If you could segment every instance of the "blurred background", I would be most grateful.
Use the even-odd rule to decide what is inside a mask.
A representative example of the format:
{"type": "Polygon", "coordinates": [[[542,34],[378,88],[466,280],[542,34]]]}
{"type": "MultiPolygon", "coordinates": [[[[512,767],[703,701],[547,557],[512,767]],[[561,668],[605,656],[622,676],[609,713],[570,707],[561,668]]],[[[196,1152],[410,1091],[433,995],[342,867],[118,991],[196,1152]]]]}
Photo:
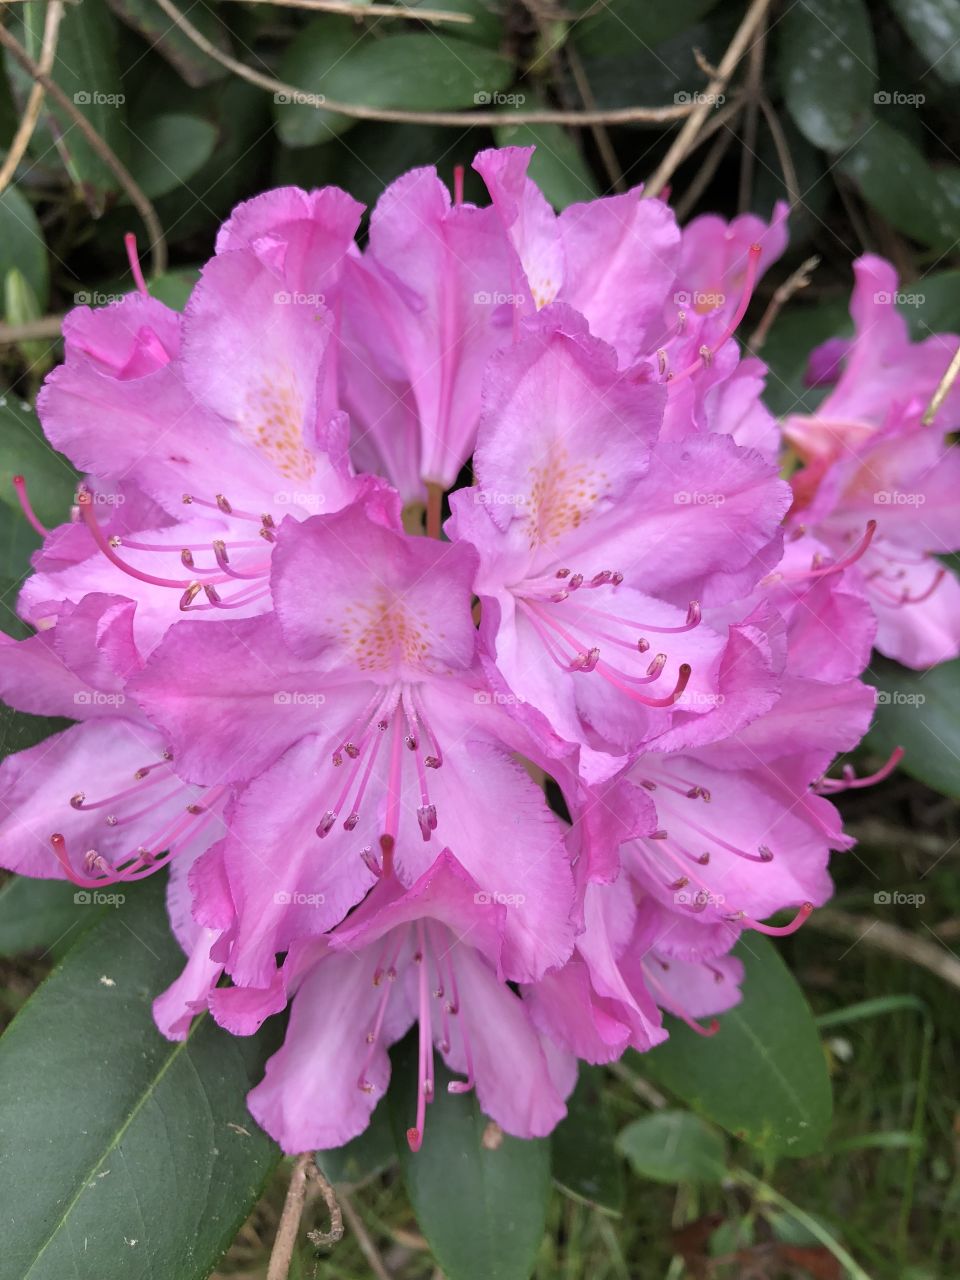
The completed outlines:
{"type": "MultiPolygon", "coordinates": [[[[488,145],[537,144],[531,172],[555,207],[648,183],[687,221],[704,212],[770,214],[777,199],[790,204],[790,250],[762,281],[740,336],[770,367],[767,402],[776,414],[813,409],[818,395],[802,378],[811,348],[846,331],[852,260],[868,250],[890,258],[901,276],[899,304],[915,338],[960,329],[960,125],[960,0],[769,0],[746,5],[715,0],[527,0],[435,0],[423,5],[332,0],[8,0],[0,12],[0,626],[19,635],[13,604],[38,540],[19,512],[10,479],[27,471],[40,520],[57,523],[70,503],[75,477],[44,445],[32,406],[41,380],[60,357],[60,319],[74,304],[105,305],[132,286],[122,237],[133,230],[152,293],[180,308],[232,205],[274,184],[341,185],[372,206],[388,181],[412,166],[433,163],[449,182],[455,165],[467,165],[466,198],[482,198],[470,159],[488,145]]],[[[857,849],[835,858],[836,900],[779,948],[817,1014],[835,1093],[835,1119],[821,1154],[777,1161],[710,1133],[729,1169],[726,1179],[699,1179],[689,1159],[653,1169],[624,1131],[639,1122],[668,1123],[672,1105],[638,1055],[582,1077],[577,1103],[588,1123],[575,1132],[537,1263],[538,1280],[644,1280],[648,1277],[950,1280],[960,1274],[960,1113],[957,1033],[960,1026],[960,663],[917,675],[878,659],[868,676],[885,694],[861,762],[868,771],[902,743],[904,765],[886,785],[839,798],[857,849]],[[586,1178],[582,1147],[590,1133],[610,1135],[586,1178]]],[[[440,1280],[396,1172],[392,1142],[376,1124],[364,1146],[331,1172],[341,1186],[348,1233],[333,1251],[302,1243],[291,1277],[440,1280]]],[[[0,1018],[9,1020],[88,922],[66,893],[9,879],[0,888],[0,1018]]],[[[289,1173],[279,1167],[216,1274],[264,1278],[289,1173]]],[[[37,726],[4,711],[2,754],[28,746],[37,726]]]]}

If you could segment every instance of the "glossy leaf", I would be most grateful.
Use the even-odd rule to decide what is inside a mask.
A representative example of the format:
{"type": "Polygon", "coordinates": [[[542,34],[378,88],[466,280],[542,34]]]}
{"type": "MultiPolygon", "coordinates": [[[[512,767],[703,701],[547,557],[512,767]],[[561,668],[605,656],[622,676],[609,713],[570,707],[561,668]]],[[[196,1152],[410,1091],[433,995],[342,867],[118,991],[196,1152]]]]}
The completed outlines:
{"type": "Polygon", "coordinates": [[[614,1215],[620,1215],[623,1210],[624,1186],[622,1166],[614,1147],[615,1135],[603,1096],[603,1070],[581,1063],[577,1086],[567,1102],[568,1114],[551,1135],[553,1178],[562,1188],[576,1198],[614,1215]]]}
{"type": "Polygon", "coordinates": [[[396,1163],[397,1159],[396,1145],[386,1102],[381,1102],[376,1109],[366,1130],[355,1139],[341,1147],[316,1152],[316,1164],[331,1182],[353,1186],[362,1183],[396,1163]]]}
{"type": "Polygon", "coordinates": [[[788,111],[805,137],[817,146],[839,152],[859,138],[870,126],[876,88],[876,55],[869,13],[863,0],[804,0],[787,8],[776,29],[779,42],[781,82],[788,111]]]}
{"type": "MultiPolygon", "coordinates": [[[[493,104],[493,96],[505,87],[513,74],[511,62],[494,51],[451,36],[435,34],[403,34],[380,39],[358,37],[357,28],[350,19],[324,15],[314,20],[292,44],[281,65],[280,78],[310,94],[356,104],[408,110],[447,110],[493,104]]],[[[278,93],[273,104],[279,138],[289,147],[309,146],[329,139],[355,125],[354,119],[290,99],[278,93]]]]}
{"type": "Polygon", "coordinates": [[[50,526],[68,521],[78,476],[67,460],[47,443],[37,416],[31,408],[12,393],[0,397],[0,501],[14,511],[18,519],[24,520],[13,484],[13,477],[20,473],[26,478],[31,503],[40,520],[50,526]]]}
{"type": "Polygon", "coordinates": [[[890,5],[903,27],[934,71],[942,80],[953,85],[960,83],[960,0],[890,0],[890,5]]]}
{"type": "Polygon", "coordinates": [[[638,1068],[711,1120],[770,1155],[804,1156],[820,1149],[831,1123],[832,1101],[827,1065],[817,1028],[801,990],[771,942],[753,931],[740,940],[735,951],[745,965],[742,1002],[721,1017],[719,1033],[705,1040],[681,1023],[670,1020],[670,1040],[636,1061],[638,1068]]]}
{"type": "MultiPolygon", "coordinates": [[[[83,0],[82,5],[66,5],[60,27],[53,76],[59,86],[102,138],[123,161],[128,156],[128,132],[124,125],[125,97],[117,59],[115,21],[104,0],[83,0]]],[[[101,212],[108,195],[119,190],[117,178],[63,109],[55,105],[49,108],[58,123],[51,135],[72,179],[95,212],[101,212]]],[[[47,3],[39,1],[24,6],[28,52],[39,58],[47,3]]]]}
{"type": "Polygon", "coordinates": [[[905,749],[900,768],[943,794],[960,798],[960,660],[944,663],[925,672],[909,670],[892,661],[876,657],[864,677],[878,688],[878,706],[866,744],[885,757],[898,745],[905,749]]]}
{"type": "Polygon", "coordinates": [[[0,283],[5,279],[9,271],[16,268],[22,272],[41,306],[45,306],[49,295],[49,271],[47,251],[42,230],[30,203],[17,187],[9,186],[0,195],[0,283]]]}
{"type": "MultiPolygon", "coordinates": [[[[150,0],[106,0],[117,16],[139,34],[179,72],[188,85],[199,86],[221,79],[227,74],[227,70],[199,49],[190,37],[170,21],[162,9],[150,0]]],[[[190,6],[189,21],[207,39],[223,52],[230,52],[230,42],[223,24],[217,18],[212,7],[205,4],[190,6]]]]}
{"type": "Polygon", "coordinates": [[[474,1093],[455,1095],[446,1090],[450,1075],[437,1059],[435,1101],[428,1107],[423,1146],[416,1155],[409,1150],[405,1133],[413,1121],[417,1084],[417,1041],[411,1035],[393,1052],[394,1068],[388,1098],[402,1173],[417,1220],[448,1280],[525,1280],[531,1274],[544,1229],[550,1185],[550,1144],[546,1139],[524,1141],[503,1134],[482,1115],[474,1093]]]}
{"type": "Polygon", "coordinates": [[[151,116],[137,126],[138,144],[131,162],[131,171],[144,192],[152,200],[188,184],[213,153],[217,140],[217,127],[209,121],[198,116],[170,113],[151,116]]]}
{"type": "Polygon", "coordinates": [[[724,1176],[726,1156],[725,1146],[722,1136],[700,1118],[687,1111],[665,1110],[635,1121],[626,1127],[617,1137],[617,1147],[628,1159],[635,1172],[644,1177],[667,1183],[691,1182],[716,1183],[724,1176]]]}
{"type": "Polygon", "coordinates": [[[535,181],[554,208],[560,210],[575,202],[591,200],[599,194],[595,181],[574,138],[559,126],[510,124],[509,114],[505,111],[505,122],[493,128],[497,146],[537,146],[529,167],[529,176],[535,181]]]}
{"type": "Polygon", "coordinates": [[[856,182],[864,198],[894,227],[916,241],[932,247],[948,247],[956,240],[960,231],[960,207],[951,196],[942,175],[933,170],[920,150],[906,135],[879,120],[840,162],[840,169],[856,182]]]}
{"type": "Polygon", "coordinates": [[[163,1040],[152,1023],[151,1000],[177,973],[184,961],[167,923],[161,883],[148,880],[86,933],[24,1007],[0,1041],[0,1127],[5,1135],[0,1157],[0,1197],[4,1218],[4,1246],[0,1254],[0,1280],[98,1280],[115,1275],[205,1280],[246,1216],[280,1154],[246,1112],[245,1093],[258,1078],[275,1032],[249,1039],[233,1037],[217,1029],[206,1016],[198,1020],[186,1041],[174,1044],[163,1040]]]}
{"type": "Polygon", "coordinates": [[[98,919],[102,907],[92,901],[76,901],[80,893],[74,885],[65,881],[32,879],[25,876],[11,875],[0,887],[0,956],[12,956],[26,951],[59,949],[68,943],[72,944],[83,930],[98,919]]]}

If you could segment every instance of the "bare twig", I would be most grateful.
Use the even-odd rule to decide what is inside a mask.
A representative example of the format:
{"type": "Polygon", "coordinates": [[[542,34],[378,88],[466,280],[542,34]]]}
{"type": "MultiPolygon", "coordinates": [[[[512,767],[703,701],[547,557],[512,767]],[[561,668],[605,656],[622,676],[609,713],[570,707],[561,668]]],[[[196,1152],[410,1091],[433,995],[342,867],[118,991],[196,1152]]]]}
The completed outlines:
{"type": "Polygon", "coordinates": [[[467,125],[486,124],[550,123],[582,127],[594,124],[644,123],[667,123],[690,116],[697,109],[696,104],[683,104],[654,108],[633,107],[606,111],[566,111],[546,109],[505,114],[496,110],[445,112],[395,110],[335,100],[289,84],[248,66],[220,50],[198,30],[171,0],[156,0],[158,5],[195,46],[215,61],[248,82],[271,92],[285,95],[293,101],[353,118],[391,122],[430,124],[462,128],[467,125]]]}
{"type": "Polygon", "coordinates": [[[761,91],[758,101],[771,134],[781,168],[791,210],[800,202],[799,181],[784,129],[776,112],[766,95],[761,91]]]}
{"type": "Polygon", "coordinates": [[[785,304],[798,292],[809,285],[813,271],[817,268],[820,262],[819,256],[813,255],[805,260],[774,292],[756,328],[751,335],[747,345],[751,352],[757,352],[763,345],[776,318],[785,304]]]}
{"type": "Polygon", "coordinates": [[[712,179],[724,156],[736,137],[732,130],[727,130],[717,138],[707,153],[696,174],[675,207],[678,222],[683,222],[692,210],[712,179]]]}
{"type": "MultiPolygon", "coordinates": [[[[23,114],[0,171],[0,192],[6,189],[27,150],[40,115],[45,93],[44,86],[35,80],[29,93],[23,114]]],[[[49,74],[54,62],[63,12],[63,0],[51,0],[45,16],[39,67],[45,74],[49,74]]]]}
{"type": "Polygon", "coordinates": [[[748,57],[749,66],[746,89],[746,104],[743,124],[741,160],[738,195],[738,208],[741,213],[748,210],[752,191],[758,129],[759,101],[762,90],[767,30],[765,17],[759,29],[757,37],[750,49],[748,57]]]}
{"type": "Polygon", "coordinates": [[[330,1244],[338,1242],[343,1237],[343,1226],[341,1214],[333,1189],[328,1181],[319,1171],[312,1153],[306,1152],[296,1158],[269,1262],[266,1280],[287,1280],[295,1249],[306,1198],[308,1181],[316,1183],[327,1205],[330,1216],[330,1230],[326,1232],[308,1232],[308,1238],[314,1244],[330,1244]]]}
{"type": "Polygon", "coordinates": [[[960,960],[945,948],[896,926],[868,916],[855,915],[834,909],[822,909],[812,914],[807,925],[835,936],[851,939],[923,967],[951,985],[960,988],[960,960]]]}
{"type": "Polygon", "coordinates": [[[393,1280],[376,1246],[368,1232],[361,1216],[352,1203],[348,1195],[340,1191],[340,1201],[343,1214],[376,1280],[393,1280]]]}
{"type": "MultiPolygon", "coordinates": [[[[379,3],[356,3],[349,0],[269,0],[273,7],[285,7],[334,13],[362,18],[370,16],[463,24],[473,24],[475,20],[471,14],[445,10],[379,3]]],[[[261,0],[240,0],[244,3],[261,3],[261,0]]]]}
{"type": "Polygon", "coordinates": [[[86,139],[92,149],[111,171],[125,191],[144,222],[149,235],[153,275],[163,274],[167,263],[167,250],[163,231],[154,207],[128,170],[75,104],[26,51],[7,29],[0,25],[0,42],[43,89],[46,93],[70,118],[86,139]]]}
{"type": "MultiPolygon", "coordinates": [[[[602,124],[593,124],[590,129],[614,192],[623,193],[627,189],[618,160],[607,129],[602,124]]],[[[596,102],[580,56],[573,44],[567,44],[565,51],[572,75],[584,107],[591,111],[596,110],[596,102]]]]}
{"type": "Polygon", "coordinates": [[[667,153],[650,180],[644,186],[644,196],[651,197],[658,195],[686,156],[704,121],[712,109],[717,95],[722,92],[741,59],[748,49],[756,31],[765,17],[772,0],[752,0],[713,77],[702,94],[698,94],[694,107],[667,153]]]}
{"type": "Polygon", "coordinates": [[[0,346],[17,345],[25,341],[56,338],[60,335],[63,319],[63,315],[51,315],[17,326],[0,325],[0,346]]]}

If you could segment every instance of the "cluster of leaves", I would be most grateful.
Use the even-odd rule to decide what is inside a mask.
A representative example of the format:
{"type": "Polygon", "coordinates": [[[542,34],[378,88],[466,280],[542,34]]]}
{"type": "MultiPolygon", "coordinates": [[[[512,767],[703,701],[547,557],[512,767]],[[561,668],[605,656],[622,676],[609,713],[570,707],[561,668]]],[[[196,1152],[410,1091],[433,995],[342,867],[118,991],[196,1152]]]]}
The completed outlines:
{"type": "MultiPolygon", "coordinates": [[[[339,183],[370,203],[400,170],[434,162],[447,174],[485,144],[537,142],[534,174],[557,208],[652,172],[674,136],[645,122],[588,132],[522,121],[534,107],[661,107],[703,90],[747,6],[696,0],[655,7],[642,0],[523,5],[517,0],[436,0],[436,6],[471,21],[432,23],[391,20],[378,13],[305,15],[267,4],[183,6],[191,24],[223,54],[319,99],[398,111],[499,110],[491,127],[364,121],[244,82],[211,57],[153,0],[83,0],[65,5],[52,76],[156,208],[175,266],[150,287],[179,306],[223,216],[235,202],[273,183],[339,183]]],[[[202,1018],[185,1044],[167,1045],[153,1029],[149,1004],[182,963],[166,923],[159,883],[135,887],[122,903],[78,899],[71,886],[9,879],[0,889],[0,957],[45,952],[56,967],[0,1040],[0,1198],[8,1224],[0,1278],[133,1275],[205,1278],[258,1198],[280,1155],[247,1116],[243,1095],[259,1075],[279,1032],[236,1041],[202,1018]]],[[[626,1067],[668,1093],[672,1105],[615,1130],[603,1071],[583,1071],[567,1120],[548,1141],[520,1143],[490,1128],[472,1097],[437,1092],[422,1153],[411,1158],[388,1098],[363,1139],[317,1158],[332,1181],[350,1184],[397,1165],[422,1231],[449,1280],[523,1280],[535,1263],[553,1186],[615,1218],[624,1212],[624,1160],[643,1178],[688,1186],[739,1185],[763,1206],[764,1239],[855,1276],[856,1266],[821,1221],[783,1204],[768,1182],[775,1161],[820,1151],[831,1126],[831,1088],[820,1033],[797,985],[769,943],[748,939],[746,999],[709,1043],[676,1026],[668,1044],[626,1067]]],[[[772,367],[768,402],[780,414],[816,403],[801,379],[809,348],[843,329],[850,260],[866,242],[891,256],[916,281],[902,305],[916,336],[960,327],[960,274],[945,269],[960,231],[960,169],[953,159],[951,93],[960,76],[960,1],[802,0],[770,9],[767,30],[715,109],[730,112],[673,176],[677,195],[700,183],[699,208],[768,210],[776,197],[793,197],[793,253],[819,252],[836,287],[814,285],[777,320],[762,353],[772,367]]],[[[120,238],[139,219],[121,180],[62,108],[47,104],[13,183],[0,196],[0,276],[5,323],[16,328],[79,302],[103,303],[125,288],[120,238]]],[[[75,476],[44,444],[29,400],[57,353],[56,342],[24,337],[0,353],[10,387],[0,405],[0,625],[17,634],[12,604],[37,540],[14,507],[11,475],[27,471],[40,519],[57,524],[69,507],[75,476]]],[[[906,768],[942,793],[960,798],[960,662],[921,677],[875,662],[874,679],[890,696],[880,709],[872,746],[906,745],[906,768]],[[924,693],[923,716],[903,693],[924,693]]],[[[0,150],[12,141],[31,81],[10,57],[0,78],[0,150]]],[[[7,26],[34,59],[40,56],[49,0],[8,9],[7,26]]],[[[40,741],[62,725],[4,711],[0,756],[40,741]]],[[[721,1222],[708,1244],[713,1255],[734,1256],[754,1239],[721,1222]]],[[[409,1044],[395,1054],[400,1099],[412,1062],[409,1044]]],[[[803,1257],[776,1253],[777,1264],[803,1266],[803,1257]]]]}

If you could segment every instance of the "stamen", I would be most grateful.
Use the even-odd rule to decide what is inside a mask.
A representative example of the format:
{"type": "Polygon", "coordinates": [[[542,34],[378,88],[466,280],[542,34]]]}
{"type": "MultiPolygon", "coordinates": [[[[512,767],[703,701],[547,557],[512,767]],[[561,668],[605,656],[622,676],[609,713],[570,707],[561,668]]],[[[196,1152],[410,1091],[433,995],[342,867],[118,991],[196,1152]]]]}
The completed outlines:
{"type": "Polygon", "coordinates": [[[136,237],[134,233],[129,232],[124,235],[124,243],[131,271],[136,287],[142,296],[149,296],[148,289],[143,274],[138,255],[136,237]]]}
{"type": "Polygon", "coordinates": [[[774,573],[765,578],[761,585],[768,585],[780,582],[802,581],[842,572],[861,558],[869,547],[876,532],[877,526],[876,520],[871,519],[867,521],[863,537],[853,550],[839,560],[822,568],[815,566],[808,571],[796,573],[774,573]]]}
{"type": "Polygon", "coordinates": [[[28,522],[40,536],[45,538],[50,532],[42,523],[36,515],[28,497],[25,476],[17,474],[13,478],[13,483],[17,498],[24,515],[28,522]]]}
{"type": "Polygon", "coordinates": [[[856,778],[851,766],[845,766],[843,778],[837,779],[824,776],[814,784],[813,789],[817,794],[827,795],[850,789],[858,789],[870,786],[886,779],[897,766],[905,753],[901,746],[896,746],[885,764],[873,774],[862,778],[856,778]]]}
{"type": "Polygon", "coordinates": [[[789,923],[783,926],[772,926],[757,921],[747,916],[742,912],[737,912],[724,917],[729,923],[742,925],[769,936],[788,936],[798,930],[807,920],[814,909],[812,903],[806,902],[800,908],[795,918],[789,923]]]}
{"type": "Polygon", "coordinates": [[[711,347],[701,346],[698,353],[699,359],[672,377],[668,375],[669,386],[675,386],[678,382],[710,364],[714,356],[733,335],[743,320],[756,283],[762,249],[759,244],[752,244],[749,250],[743,288],[736,310],[719,338],[711,347]]]}

